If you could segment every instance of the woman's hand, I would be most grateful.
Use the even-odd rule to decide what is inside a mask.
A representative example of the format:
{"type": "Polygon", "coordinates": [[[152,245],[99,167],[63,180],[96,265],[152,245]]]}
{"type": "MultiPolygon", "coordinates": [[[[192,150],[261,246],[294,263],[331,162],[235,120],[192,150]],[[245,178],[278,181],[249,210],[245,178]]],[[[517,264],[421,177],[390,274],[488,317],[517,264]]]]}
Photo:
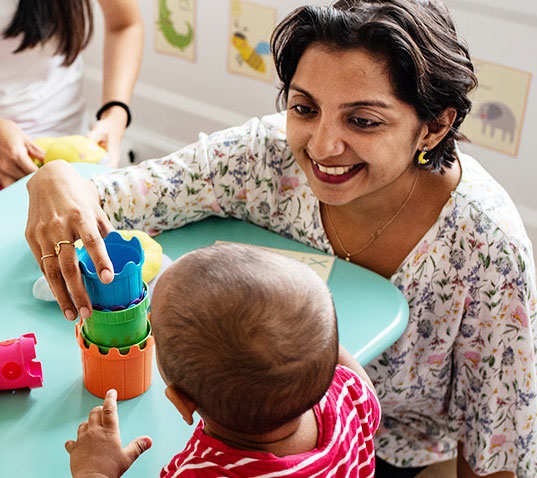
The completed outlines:
{"type": "Polygon", "coordinates": [[[70,465],[73,478],[119,478],[143,452],[150,448],[152,444],[151,439],[145,436],[139,437],[131,441],[125,448],[121,447],[121,442],[116,398],[118,393],[114,390],[108,390],[102,406],[95,407],[90,413],[87,420],[79,425],[77,436],[77,441],[70,440],[65,443],[65,447],[70,455],[70,465]]]}
{"type": "Polygon", "coordinates": [[[83,319],[89,317],[92,312],[92,307],[84,285],[75,248],[71,245],[66,243],[59,245],[59,254],[55,255],[55,247],[59,241],[73,242],[80,238],[94,263],[100,279],[104,284],[113,281],[113,266],[107,254],[103,239],[113,228],[101,206],[97,190],[92,182],[81,177],[71,165],[61,159],[45,164],[27,183],[30,201],[28,219],[25,235],[36,260],[47,280],[66,319],[73,320],[77,317],[77,309],[83,319]]]}
{"type": "Polygon", "coordinates": [[[42,161],[44,160],[44,151],[35,144],[23,131],[17,124],[12,121],[6,119],[0,118],[0,185],[7,186],[30,173],[34,172],[37,168],[30,155],[42,161]]]}
{"type": "Polygon", "coordinates": [[[107,150],[109,160],[108,165],[112,167],[117,167],[120,159],[120,145],[122,137],[124,133],[127,117],[125,112],[121,107],[114,106],[103,113],[100,120],[96,122],[86,136],[95,141],[102,147],[107,150]]]}

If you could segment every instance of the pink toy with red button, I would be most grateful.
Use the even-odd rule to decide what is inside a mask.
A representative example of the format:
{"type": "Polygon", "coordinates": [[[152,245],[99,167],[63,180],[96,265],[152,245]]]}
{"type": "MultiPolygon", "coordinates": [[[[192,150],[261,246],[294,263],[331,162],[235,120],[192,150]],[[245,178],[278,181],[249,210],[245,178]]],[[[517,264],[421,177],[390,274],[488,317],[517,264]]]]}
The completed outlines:
{"type": "Polygon", "coordinates": [[[20,336],[19,338],[0,342],[0,390],[9,390],[28,387],[29,388],[35,388],[42,387],[43,378],[42,373],[41,363],[32,360],[36,358],[35,347],[36,339],[34,333],[29,333],[20,336]]]}

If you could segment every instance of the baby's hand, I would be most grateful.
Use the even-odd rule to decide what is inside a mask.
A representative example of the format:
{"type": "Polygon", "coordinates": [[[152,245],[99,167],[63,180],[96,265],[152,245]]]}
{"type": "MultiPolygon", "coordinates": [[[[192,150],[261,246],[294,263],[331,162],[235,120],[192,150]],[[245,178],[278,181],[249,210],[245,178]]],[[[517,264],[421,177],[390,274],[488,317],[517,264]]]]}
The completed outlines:
{"type": "Polygon", "coordinates": [[[113,390],[108,390],[102,406],[95,407],[90,413],[87,421],[80,424],[76,441],[70,440],[65,443],[65,447],[70,455],[70,465],[73,478],[118,478],[128,469],[141,453],[151,447],[152,443],[151,439],[146,436],[139,437],[130,442],[126,447],[122,449],[117,410],[117,392],[113,390]]]}

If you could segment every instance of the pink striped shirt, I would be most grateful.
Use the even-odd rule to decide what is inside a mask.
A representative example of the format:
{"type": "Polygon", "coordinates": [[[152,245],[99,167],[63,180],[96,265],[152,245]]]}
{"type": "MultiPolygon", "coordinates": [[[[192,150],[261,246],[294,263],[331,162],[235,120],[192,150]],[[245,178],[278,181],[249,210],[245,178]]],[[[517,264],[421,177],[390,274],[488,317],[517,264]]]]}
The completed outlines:
{"type": "Polygon", "coordinates": [[[265,478],[290,476],[303,478],[326,477],[342,477],[373,478],[375,463],[373,437],[380,419],[380,407],[377,397],[359,376],[348,368],[338,365],[332,384],[323,398],[314,408],[318,426],[318,438],[317,447],[309,452],[279,457],[267,452],[253,452],[234,449],[203,433],[203,421],[199,423],[185,450],[174,457],[169,465],[165,466],[160,474],[160,478],[225,477],[236,477],[265,478]]]}

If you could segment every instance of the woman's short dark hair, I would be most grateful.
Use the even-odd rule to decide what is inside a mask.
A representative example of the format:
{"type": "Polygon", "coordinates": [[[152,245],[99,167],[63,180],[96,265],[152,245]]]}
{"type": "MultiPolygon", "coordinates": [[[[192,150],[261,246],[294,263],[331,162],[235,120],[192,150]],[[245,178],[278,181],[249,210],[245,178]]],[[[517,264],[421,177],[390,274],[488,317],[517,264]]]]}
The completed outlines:
{"type": "Polygon", "coordinates": [[[63,64],[67,66],[73,63],[78,55],[87,45],[93,33],[93,18],[91,0],[19,0],[18,8],[10,24],[3,33],[3,38],[15,38],[22,35],[20,44],[12,53],[18,53],[53,39],[57,42],[56,54],[63,54],[65,58],[63,64]]]}
{"type": "Polygon", "coordinates": [[[448,106],[456,110],[457,116],[451,129],[443,139],[427,156],[430,160],[426,167],[434,171],[441,171],[452,164],[456,157],[455,140],[467,140],[458,128],[472,107],[468,93],[478,85],[465,41],[459,39],[454,24],[446,7],[437,0],[340,0],[327,7],[304,6],[294,10],[277,26],[272,36],[271,45],[277,72],[282,83],[278,98],[279,106],[285,108],[290,84],[302,54],[311,44],[319,44],[338,50],[361,48],[384,57],[387,61],[395,94],[400,100],[414,107],[421,121],[436,121],[448,106]]]}

